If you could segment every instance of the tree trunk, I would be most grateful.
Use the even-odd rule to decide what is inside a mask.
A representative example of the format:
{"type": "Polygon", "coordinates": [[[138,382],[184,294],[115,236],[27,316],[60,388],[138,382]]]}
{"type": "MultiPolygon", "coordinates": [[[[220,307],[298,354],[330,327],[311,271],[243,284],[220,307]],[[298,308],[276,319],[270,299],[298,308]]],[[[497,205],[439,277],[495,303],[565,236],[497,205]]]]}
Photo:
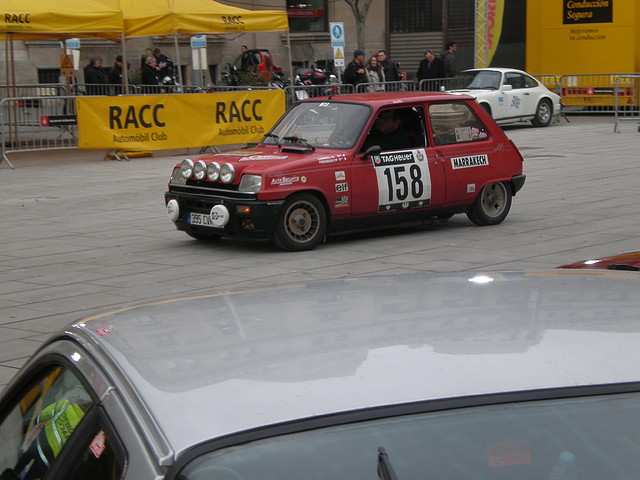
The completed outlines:
{"type": "Polygon", "coordinates": [[[364,3],[360,9],[360,5],[359,7],[360,0],[344,0],[351,8],[356,22],[357,38],[357,44],[356,48],[365,50],[365,23],[366,17],[368,13],[369,8],[373,0],[364,0],[364,3]]]}

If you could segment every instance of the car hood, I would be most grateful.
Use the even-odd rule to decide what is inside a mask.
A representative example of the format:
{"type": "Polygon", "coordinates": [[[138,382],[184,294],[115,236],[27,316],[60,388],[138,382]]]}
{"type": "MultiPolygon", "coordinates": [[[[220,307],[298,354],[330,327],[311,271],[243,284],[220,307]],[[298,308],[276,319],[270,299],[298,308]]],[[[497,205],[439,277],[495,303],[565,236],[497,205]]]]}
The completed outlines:
{"type": "Polygon", "coordinates": [[[448,90],[445,92],[458,95],[469,95],[476,98],[480,96],[498,92],[498,93],[502,93],[497,90],[487,89],[458,89],[454,90],[448,90]]]}
{"type": "Polygon", "coordinates": [[[236,175],[236,184],[243,173],[256,174],[282,173],[290,171],[295,171],[300,168],[308,168],[309,164],[316,164],[320,166],[327,164],[332,164],[347,161],[349,151],[334,149],[315,149],[299,146],[260,145],[252,148],[235,150],[197,158],[193,162],[201,160],[207,165],[212,162],[216,162],[220,165],[227,163],[233,165],[236,175]]]}
{"type": "Polygon", "coordinates": [[[636,271],[640,270],[640,251],[634,251],[610,256],[586,260],[556,267],[562,269],[598,269],[621,270],[625,270],[636,271]]]}

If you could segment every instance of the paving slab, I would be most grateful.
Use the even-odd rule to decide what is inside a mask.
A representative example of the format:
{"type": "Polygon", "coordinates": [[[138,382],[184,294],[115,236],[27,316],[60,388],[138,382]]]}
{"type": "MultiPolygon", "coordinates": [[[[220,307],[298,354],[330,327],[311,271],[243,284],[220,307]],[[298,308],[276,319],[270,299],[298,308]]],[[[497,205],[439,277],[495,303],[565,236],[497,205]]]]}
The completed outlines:
{"type": "Polygon", "coordinates": [[[196,241],[174,228],[164,210],[163,193],[173,165],[195,154],[189,150],[154,152],[154,156],[126,161],[104,161],[104,151],[77,150],[16,154],[9,157],[16,169],[0,162],[0,390],[51,332],[69,322],[120,306],[213,290],[229,290],[274,284],[364,275],[491,270],[540,270],[583,259],[640,249],[640,139],[635,123],[623,123],[618,134],[613,132],[613,116],[571,116],[545,129],[523,124],[504,128],[525,156],[526,184],[514,199],[511,213],[502,225],[476,228],[464,215],[454,216],[447,224],[356,233],[331,237],[312,252],[282,253],[268,243],[223,240],[209,245],[196,241]]]}

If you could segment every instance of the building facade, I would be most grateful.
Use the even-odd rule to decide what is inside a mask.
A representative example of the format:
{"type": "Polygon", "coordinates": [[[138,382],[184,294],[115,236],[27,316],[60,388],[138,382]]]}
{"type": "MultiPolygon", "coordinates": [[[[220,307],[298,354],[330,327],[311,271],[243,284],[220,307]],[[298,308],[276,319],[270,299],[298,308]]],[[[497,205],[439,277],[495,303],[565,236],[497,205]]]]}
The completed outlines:
{"type": "MultiPolygon", "coordinates": [[[[406,73],[409,79],[413,78],[425,50],[441,51],[448,39],[458,44],[457,69],[474,67],[474,42],[477,0],[371,0],[363,23],[364,41],[359,43],[356,16],[347,0],[307,0],[303,3],[294,0],[224,1],[220,3],[255,10],[287,10],[290,28],[289,36],[283,32],[264,32],[235,35],[208,36],[206,59],[209,67],[198,83],[218,83],[225,64],[233,62],[240,53],[242,44],[252,48],[266,48],[271,51],[277,64],[288,70],[290,45],[290,55],[293,66],[315,66],[326,69],[333,67],[333,51],[330,40],[329,22],[344,22],[346,45],[344,55],[346,64],[350,61],[354,50],[363,49],[368,55],[382,48],[388,49],[392,59],[400,64],[400,70],[406,73]]],[[[56,83],[60,72],[59,57],[64,51],[60,41],[27,41],[15,43],[16,83],[21,84],[56,83]]],[[[526,0],[492,0],[504,2],[505,13],[500,44],[491,65],[525,68],[525,28],[526,0]]],[[[134,79],[139,68],[141,55],[145,49],[158,47],[182,67],[183,81],[189,85],[194,84],[194,76],[199,74],[191,71],[192,54],[188,37],[178,39],[177,46],[173,38],[157,37],[126,39],[126,50],[134,79]]],[[[103,58],[103,65],[108,68],[114,64],[115,57],[122,52],[119,44],[107,40],[81,40],[76,55],[77,82],[83,83],[83,69],[92,57],[98,55],[103,58]]],[[[4,60],[5,52],[0,52],[0,59],[4,60]]]]}

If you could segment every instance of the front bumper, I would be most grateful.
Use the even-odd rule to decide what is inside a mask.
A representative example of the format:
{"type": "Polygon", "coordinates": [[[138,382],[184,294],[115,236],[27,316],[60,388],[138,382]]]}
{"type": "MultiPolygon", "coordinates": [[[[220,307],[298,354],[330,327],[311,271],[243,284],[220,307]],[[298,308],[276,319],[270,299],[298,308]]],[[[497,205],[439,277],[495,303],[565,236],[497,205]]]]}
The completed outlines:
{"type": "Polygon", "coordinates": [[[206,195],[167,191],[165,195],[165,206],[171,200],[177,200],[178,210],[174,222],[178,230],[194,234],[228,236],[256,239],[270,239],[285,200],[261,201],[254,199],[244,199],[213,195],[206,195]],[[217,205],[223,205],[229,211],[229,221],[222,227],[195,225],[190,223],[190,213],[210,215],[212,208],[217,205]]]}

